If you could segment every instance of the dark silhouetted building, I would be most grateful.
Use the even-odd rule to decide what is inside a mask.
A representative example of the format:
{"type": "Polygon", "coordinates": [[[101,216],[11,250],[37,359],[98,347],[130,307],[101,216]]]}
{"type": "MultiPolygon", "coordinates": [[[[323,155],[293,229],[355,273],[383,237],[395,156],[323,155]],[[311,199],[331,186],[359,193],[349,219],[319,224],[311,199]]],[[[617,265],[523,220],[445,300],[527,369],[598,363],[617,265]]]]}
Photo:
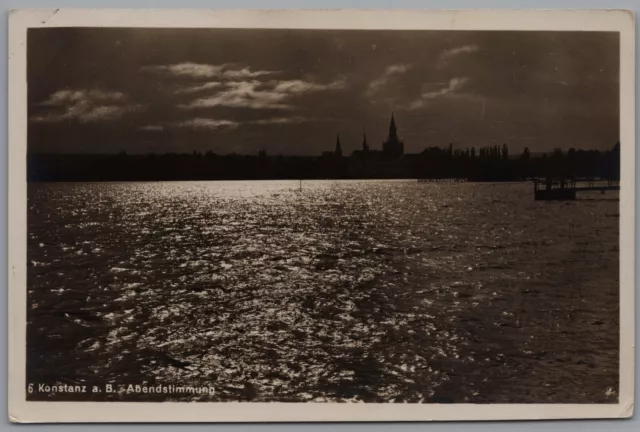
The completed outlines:
{"type": "Polygon", "coordinates": [[[337,135],[336,145],[335,148],[334,155],[337,157],[342,157],[342,152],[340,140],[339,135],[337,135]]]}
{"type": "Polygon", "coordinates": [[[396,159],[402,157],[404,153],[404,142],[399,139],[397,134],[397,130],[394,117],[392,113],[389,129],[389,134],[387,140],[382,144],[383,152],[386,157],[396,159]]]}

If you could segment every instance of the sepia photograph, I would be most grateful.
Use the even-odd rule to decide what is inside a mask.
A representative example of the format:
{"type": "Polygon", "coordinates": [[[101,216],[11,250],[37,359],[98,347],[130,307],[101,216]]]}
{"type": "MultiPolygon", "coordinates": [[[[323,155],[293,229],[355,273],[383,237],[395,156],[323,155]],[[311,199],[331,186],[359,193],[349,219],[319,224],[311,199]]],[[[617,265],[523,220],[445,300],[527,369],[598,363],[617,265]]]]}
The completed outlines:
{"type": "Polygon", "coordinates": [[[622,345],[633,343],[633,328],[623,330],[624,297],[630,302],[624,319],[633,323],[633,268],[621,265],[622,247],[633,262],[633,119],[623,106],[623,73],[622,28],[632,30],[632,21],[615,14],[617,28],[593,29],[588,24],[607,17],[605,12],[584,18],[584,29],[401,28],[321,25],[342,12],[304,12],[303,24],[319,17],[320,26],[269,25],[268,12],[246,12],[262,22],[233,20],[208,26],[110,23],[80,23],[65,23],[63,10],[60,24],[39,19],[25,33],[23,79],[24,139],[18,158],[23,186],[20,218],[24,285],[10,287],[25,298],[10,305],[22,309],[20,403],[122,402],[135,411],[136,402],[154,402],[158,411],[172,402],[223,403],[259,404],[267,409],[293,403],[302,410],[358,403],[373,413],[380,406],[477,406],[480,411],[495,404],[616,406],[632,401],[632,349],[623,358],[622,345]]]}

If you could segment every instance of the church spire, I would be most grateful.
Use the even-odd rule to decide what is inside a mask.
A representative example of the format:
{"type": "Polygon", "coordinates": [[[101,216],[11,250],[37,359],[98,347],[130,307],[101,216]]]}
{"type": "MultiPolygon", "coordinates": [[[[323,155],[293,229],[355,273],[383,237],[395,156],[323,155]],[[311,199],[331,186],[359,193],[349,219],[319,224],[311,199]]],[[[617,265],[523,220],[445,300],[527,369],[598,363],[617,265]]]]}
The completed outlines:
{"type": "Polygon", "coordinates": [[[336,143],[334,155],[338,157],[342,157],[342,152],[341,145],[340,141],[339,134],[337,134],[337,138],[336,143]]]}
{"type": "Polygon", "coordinates": [[[399,158],[403,156],[404,152],[404,143],[398,138],[397,129],[395,121],[394,113],[392,113],[389,128],[389,134],[387,140],[383,144],[383,152],[387,157],[392,158],[399,158]]]}
{"type": "Polygon", "coordinates": [[[389,129],[389,138],[388,136],[389,141],[396,142],[398,141],[397,130],[394,117],[394,113],[392,111],[392,114],[389,129]]]}
{"type": "Polygon", "coordinates": [[[367,152],[369,149],[367,142],[366,132],[367,131],[363,132],[363,137],[362,150],[365,152],[367,152]]]}

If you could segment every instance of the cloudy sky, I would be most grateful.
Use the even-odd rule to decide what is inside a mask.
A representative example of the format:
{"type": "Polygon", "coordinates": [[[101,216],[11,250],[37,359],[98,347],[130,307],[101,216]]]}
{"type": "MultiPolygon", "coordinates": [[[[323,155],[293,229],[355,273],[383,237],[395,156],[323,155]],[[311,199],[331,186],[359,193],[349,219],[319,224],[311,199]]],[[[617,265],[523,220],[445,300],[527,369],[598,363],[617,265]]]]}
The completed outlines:
{"type": "Polygon", "coordinates": [[[233,152],[252,154],[263,148],[270,154],[315,154],[332,149],[338,132],[345,152],[360,148],[364,129],[371,148],[379,148],[386,135],[391,111],[395,112],[398,128],[407,152],[418,152],[427,146],[471,147],[507,143],[515,154],[527,146],[534,152],[556,148],[610,148],[619,138],[619,42],[617,33],[565,32],[344,31],[195,29],[30,29],[28,39],[29,152],[111,153],[124,150],[130,153],[212,151],[222,154],[233,152]]]}

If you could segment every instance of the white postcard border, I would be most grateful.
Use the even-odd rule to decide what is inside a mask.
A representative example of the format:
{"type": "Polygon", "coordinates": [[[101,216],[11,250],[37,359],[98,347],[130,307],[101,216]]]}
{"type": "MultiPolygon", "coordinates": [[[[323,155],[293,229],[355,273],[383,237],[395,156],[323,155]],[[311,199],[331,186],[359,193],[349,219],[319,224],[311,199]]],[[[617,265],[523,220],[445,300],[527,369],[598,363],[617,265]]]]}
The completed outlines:
{"type": "Polygon", "coordinates": [[[457,10],[453,11],[391,10],[236,10],[126,9],[26,9],[11,12],[9,27],[9,72],[8,231],[9,409],[10,420],[18,422],[265,422],[483,420],[598,418],[630,417],[633,413],[634,381],[635,173],[635,25],[633,12],[617,10],[519,10],[457,10]],[[314,403],[100,402],[26,402],[26,249],[27,243],[26,212],[27,91],[26,72],[26,34],[29,27],[72,27],[272,28],[319,29],[474,30],[515,30],[620,31],[620,111],[621,169],[620,216],[620,387],[618,404],[404,404],[314,403]]]}

